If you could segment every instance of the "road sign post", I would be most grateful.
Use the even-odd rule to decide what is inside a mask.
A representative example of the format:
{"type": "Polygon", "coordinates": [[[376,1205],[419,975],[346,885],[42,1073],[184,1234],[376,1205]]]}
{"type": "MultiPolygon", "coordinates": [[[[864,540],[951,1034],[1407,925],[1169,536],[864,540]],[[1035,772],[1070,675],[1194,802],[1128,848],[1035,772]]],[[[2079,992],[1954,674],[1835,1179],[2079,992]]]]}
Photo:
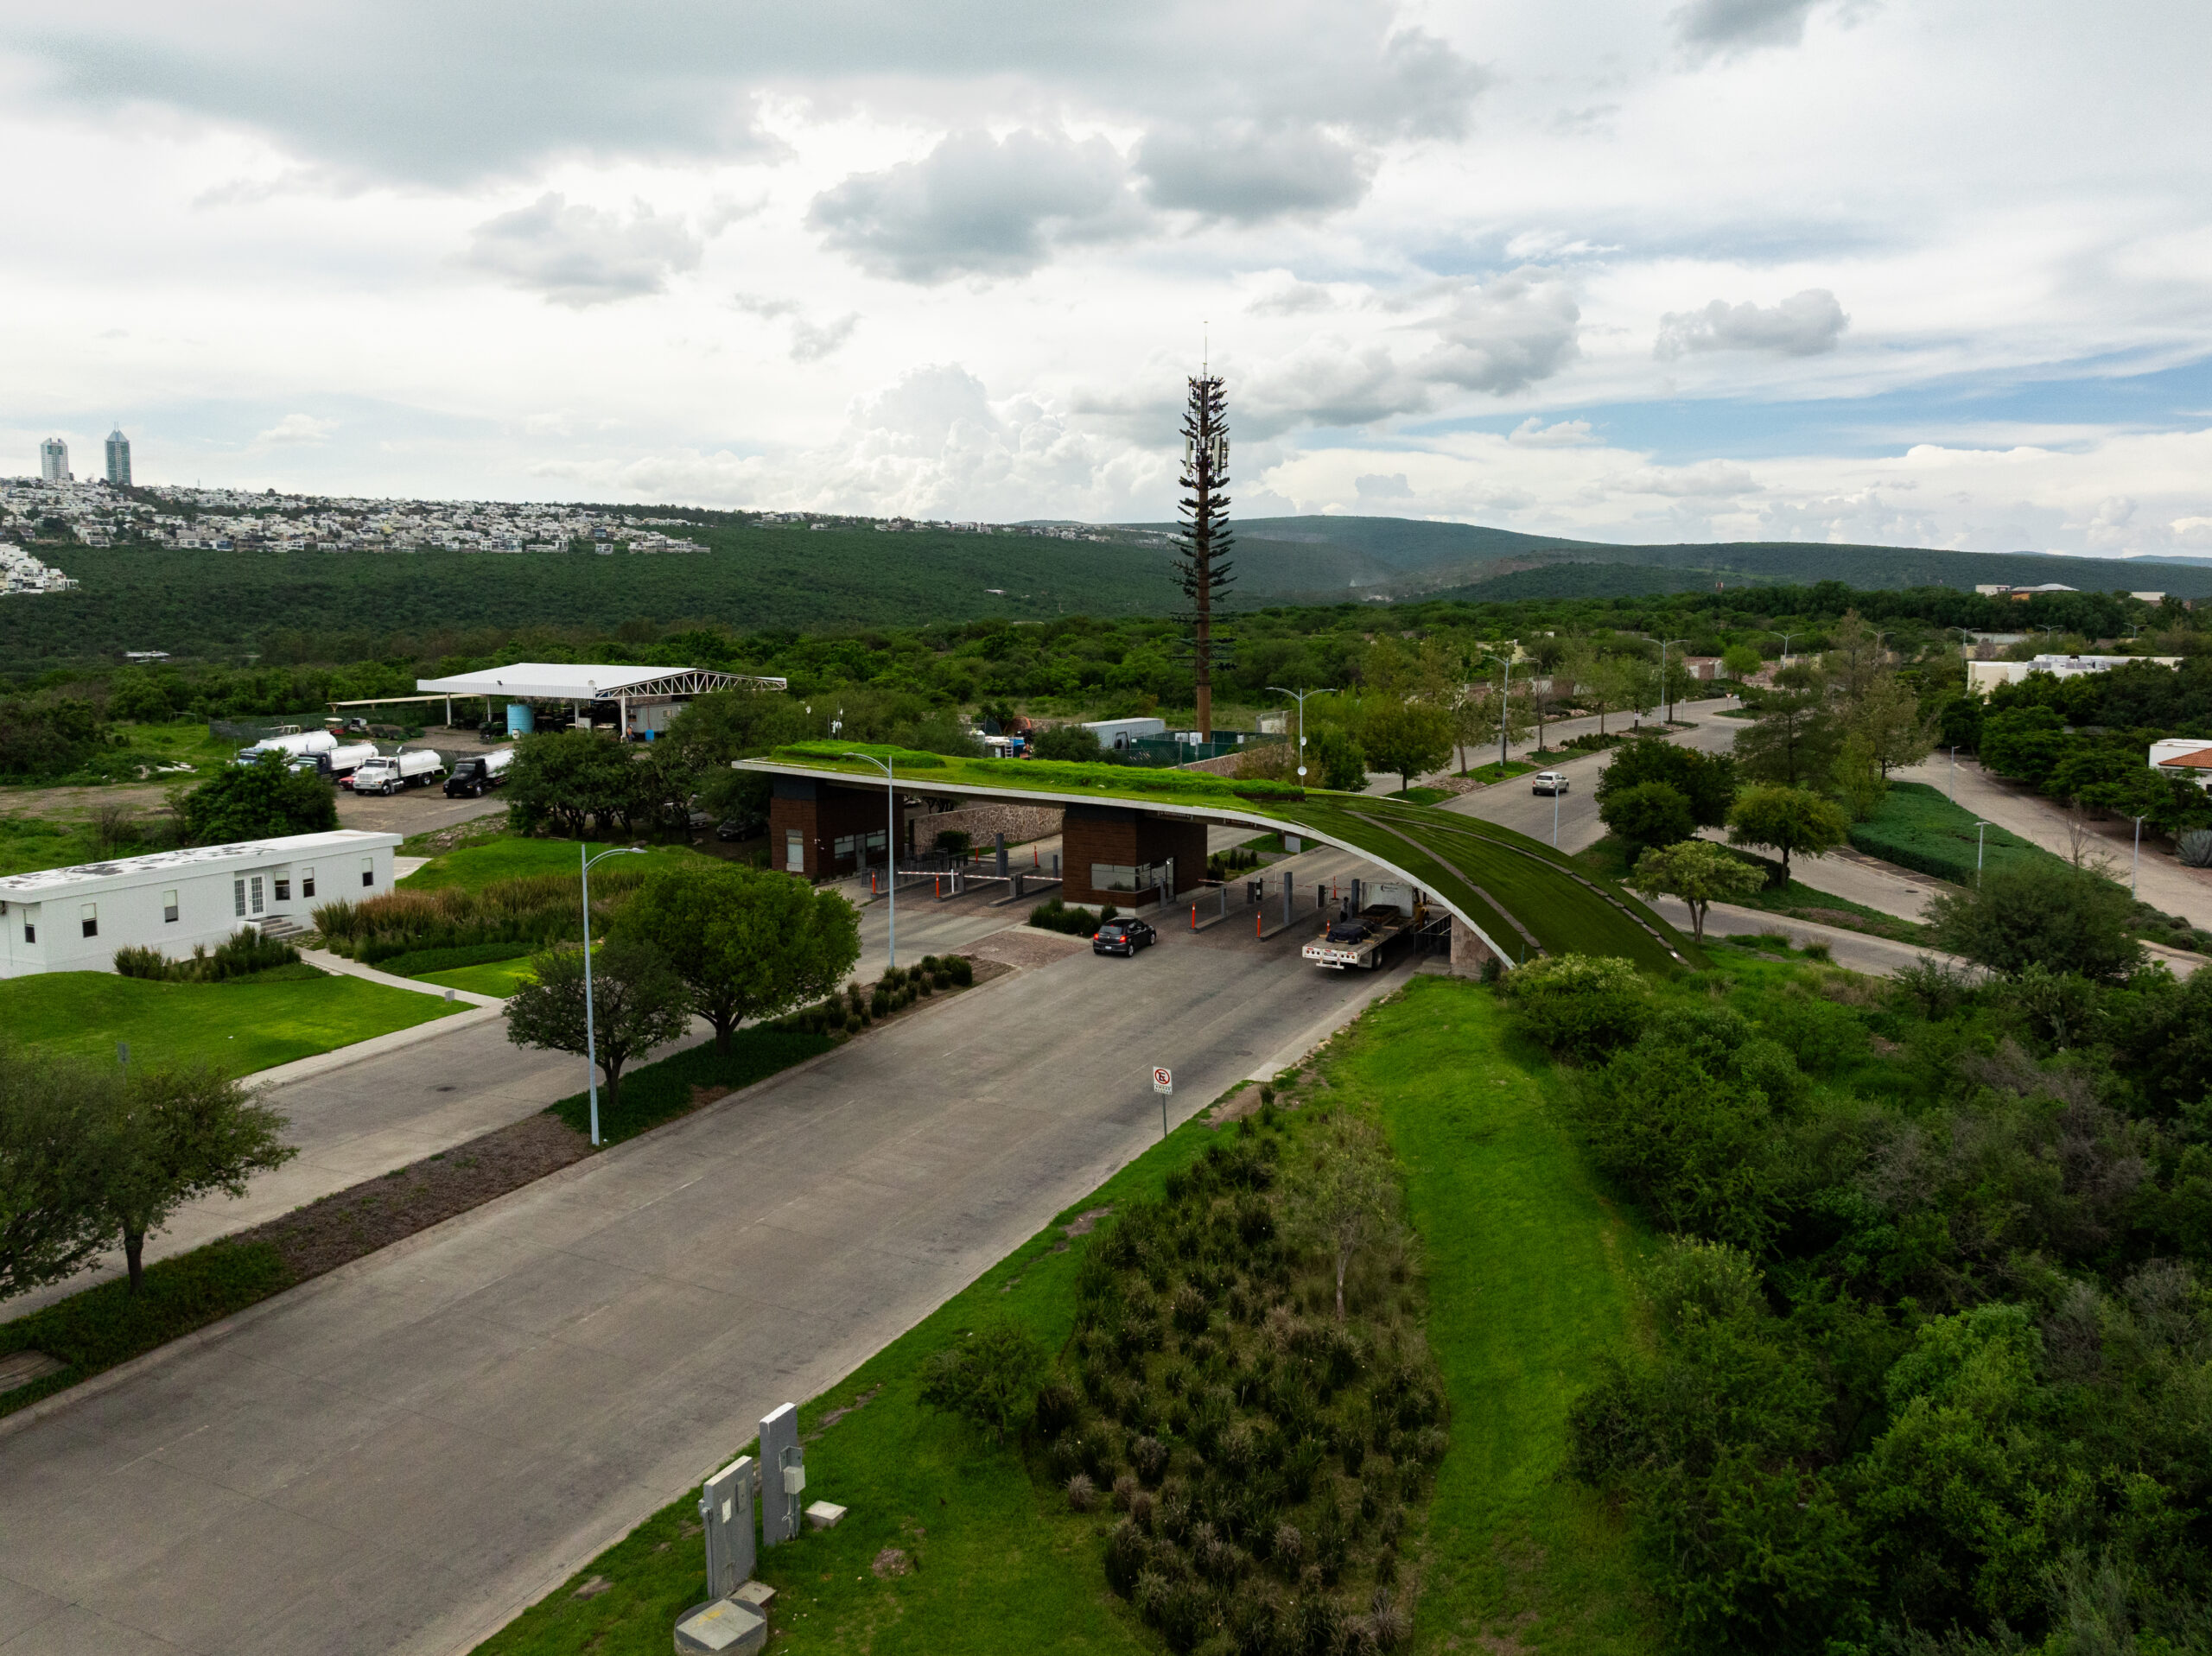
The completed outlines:
{"type": "Polygon", "coordinates": [[[1152,1071],[1154,1091],[1161,1096],[1162,1126],[1163,1139],[1168,1133],[1166,1100],[1173,1091],[1172,1069],[1163,1066],[1155,1066],[1152,1071]]]}

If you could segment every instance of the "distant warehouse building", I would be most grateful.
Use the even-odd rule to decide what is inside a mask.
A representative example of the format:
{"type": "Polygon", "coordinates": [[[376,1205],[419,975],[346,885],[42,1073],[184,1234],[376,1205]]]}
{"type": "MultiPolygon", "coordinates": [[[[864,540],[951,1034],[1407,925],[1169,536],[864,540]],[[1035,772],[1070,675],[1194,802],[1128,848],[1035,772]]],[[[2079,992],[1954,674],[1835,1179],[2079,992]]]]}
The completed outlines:
{"type": "Polygon", "coordinates": [[[2000,684],[2020,682],[2033,673],[2046,673],[2061,679],[2107,671],[2136,662],[2148,661],[2166,667],[2177,666],[2183,658],[2108,655],[2080,655],[2045,654],[2026,662],[1969,661],[1966,663],[1969,693],[1985,697],[2000,684]]]}
{"type": "Polygon", "coordinates": [[[115,952],[124,946],[151,947],[173,958],[188,957],[196,944],[213,948],[245,927],[277,935],[304,928],[320,903],[390,893],[397,834],[340,830],[172,851],[0,878],[0,978],[50,971],[111,970],[115,952]]]}
{"type": "Polygon", "coordinates": [[[667,727],[681,707],[696,695],[732,688],[784,690],[788,685],[785,678],[748,676],[702,669],[606,665],[519,663],[475,672],[417,681],[418,692],[447,698],[450,721],[450,701],[461,698],[484,698],[488,714],[494,702],[505,702],[506,726],[511,734],[526,733],[541,727],[609,727],[625,736],[649,739],[667,727]]]}

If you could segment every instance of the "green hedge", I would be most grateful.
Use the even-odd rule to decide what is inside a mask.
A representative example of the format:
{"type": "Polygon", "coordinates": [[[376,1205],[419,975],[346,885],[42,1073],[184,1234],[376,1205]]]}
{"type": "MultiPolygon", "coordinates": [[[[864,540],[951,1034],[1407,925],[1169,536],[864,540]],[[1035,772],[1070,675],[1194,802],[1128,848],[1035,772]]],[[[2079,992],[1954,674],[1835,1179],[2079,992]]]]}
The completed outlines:
{"type": "Polygon", "coordinates": [[[0,1395],[0,1414],[5,1414],[225,1317],[291,1285],[292,1275],[275,1246],[266,1242],[219,1241],[146,1266],[141,1293],[130,1295],[126,1279],[119,1277],[0,1325],[0,1355],[31,1348],[64,1362],[64,1369],[0,1395]]]}
{"type": "Polygon", "coordinates": [[[474,944],[410,950],[372,962],[381,971],[403,977],[417,977],[434,973],[512,960],[532,952],[529,948],[513,942],[493,942],[474,944]]]}
{"type": "MultiPolygon", "coordinates": [[[[830,1050],[836,1044],[827,1035],[757,1025],[739,1031],[733,1037],[730,1053],[721,1054],[711,1041],[632,1070],[622,1077],[620,1107],[610,1108],[603,1087],[601,1091],[601,1125],[603,1143],[620,1142],[690,1110],[694,1087],[712,1086],[728,1092],[752,1084],[830,1050]]],[[[550,1111],[580,1133],[588,1133],[589,1094],[581,1092],[551,1106],[550,1111]]]]}
{"type": "MultiPolygon", "coordinates": [[[[1872,820],[1852,826],[1848,840],[1853,849],[1905,868],[1961,884],[1972,885],[1976,873],[1976,820],[1972,813],[1951,803],[1942,790],[1927,784],[1893,784],[1872,820]]],[[[1986,829],[1982,843],[1986,866],[1998,866],[2024,858],[2050,856],[2043,848],[1993,825],[1986,829]]]]}

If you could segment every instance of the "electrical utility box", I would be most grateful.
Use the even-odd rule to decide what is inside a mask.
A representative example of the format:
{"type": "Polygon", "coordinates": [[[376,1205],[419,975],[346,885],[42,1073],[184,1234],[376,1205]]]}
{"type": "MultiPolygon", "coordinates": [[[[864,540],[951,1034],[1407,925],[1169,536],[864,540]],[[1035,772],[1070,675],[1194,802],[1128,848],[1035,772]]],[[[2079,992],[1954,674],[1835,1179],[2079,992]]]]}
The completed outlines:
{"type": "Polygon", "coordinates": [[[762,1473],[761,1536],[763,1545],[772,1546],[797,1538],[803,1526],[801,1495],[804,1488],[804,1455],[799,1441],[796,1405],[787,1403],[760,1420],[759,1441],[762,1473]]]}
{"type": "Polygon", "coordinates": [[[741,1456],[715,1474],[702,1486],[699,1507],[704,1534],[710,1598],[732,1597],[752,1576],[755,1563],[754,1504],[759,1492],[759,1467],[750,1456],[741,1456]]]}

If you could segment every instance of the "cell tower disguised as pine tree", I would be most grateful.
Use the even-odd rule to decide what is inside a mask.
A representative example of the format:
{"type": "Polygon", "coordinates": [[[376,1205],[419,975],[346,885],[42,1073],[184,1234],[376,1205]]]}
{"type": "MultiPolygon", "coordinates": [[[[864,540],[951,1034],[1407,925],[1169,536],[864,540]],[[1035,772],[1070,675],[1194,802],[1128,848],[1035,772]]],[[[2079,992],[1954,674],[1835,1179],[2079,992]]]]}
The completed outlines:
{"type": "Polygon", "coordinates": [[[1229,441],[1222,379],[1205,373],[1190,380],[1184,431],[1185,447],[1180,486],[1188,492],[1181,501],[1176,573],[1190,608],[1181,618],[1191,627],[1190,649],[1194,671],[1197,725],[1202,742],[1211,739],[1211,674],[1215,661],[1227,658],[1227,644],[1215,632],[1214,603],[1233,582],[1228,555],[1233,543],[1227,517],[1230,498],[1220,492],[1228,483],[1229,441]]]}

